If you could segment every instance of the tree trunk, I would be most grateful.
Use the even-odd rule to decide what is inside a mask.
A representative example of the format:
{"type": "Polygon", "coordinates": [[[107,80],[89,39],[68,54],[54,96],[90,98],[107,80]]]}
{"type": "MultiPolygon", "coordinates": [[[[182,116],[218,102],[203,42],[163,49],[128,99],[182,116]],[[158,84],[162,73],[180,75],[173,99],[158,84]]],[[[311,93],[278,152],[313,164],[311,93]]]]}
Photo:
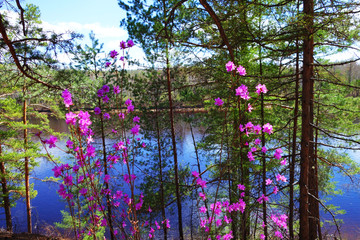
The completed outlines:
{"type": "MultiPolygon", "coordinates": [[[[265,153],[262,153],[262,192],[265,197],[267,195],[266,188],[266,162],[265,153]]],[[[264,229],[264,236],[265,236],[264,240],[268,240],[267,216],[267,205],[266,201],[263,201],[262,205],[263,211],[263,222],[265,226],[264,229]]],[[[265,94],[261,93],[261,124],[263,127],[265,123],[264,108],[264,95],[265,94]]],[[[263,71],[262,64],[262,55],[261,46],[259,46],[259,60],[260,58],[259,67],[259,71],[261,78],[260,80],[262,80],[263,71]]],[[[265,147],[265,136],[264,132],[262,132],[261,139],[261,143],[262,147],[265,147]]],[[[259,22],[259,31],[260,29],[260,20],[259,22]]]]}
{"type": "Polygon", "coordinates": [[[171,125],[171,133],[172,139],[173,153],[174,163],[175,179],[176,197],[178,212],[178,221],[179,239],[182,240],[184,239],[183,233],[182,220],[182,212],[181,199],[179,182],[178,165],[177,152],[176,141],[174,125],[173,106],[171,88],[170,70],[169,57],[168,48],[168,44],[167,42],[166,51],[166,69],[167,81],[168,91],[169,109],[169,113],[171,125]]]}
{"type": "Polygon", "coordinates": [[[313,73],[313,52],[314,48],[313,33],[313,28],[314,6],[313,0],[303,0],[303,7],[305,22],[303,49],[303,78],[302,101],[302,123],[301,156],[300,179],[300,239],[305,240],[317,239],[312,236],[317,236],[317,230],[315,230],[313,226],[310,226],[310,217],[311,217],[309,201],[309,191],[310,187],[309,183],[312,185],[317,183],[310,182],[311,176],[315,172],[311,171],[313,164],[314,153],[313,142],[314,137],[313,134],[313,90],[314,86],[313,73]]]}
{"type": "Polygon", "coordinates": [[[290,172],[289,181],[289,197],[290,195],[289,204],[289,222],[288,220],[289,228],[289,234],[290,240],[294,240],[294,230],[293,226],[294,220],[294,182],[295,168],[296,154],[297,148],[296,150],[297,138],[298,121],[299,101],[299,81],[300,77],[299,66],[299,42],[297,38],[296,45],[297,51],[296,56],[295,91],[295,99],[294,114],[294,118],[292,138],[292,153],[291,158],[289,164],[289,174],[290,172]]]}
{"type": "MultiPolygon", "coordinates": [[[[12,232],[12,223],[11,212],[10,201],[9,192],[7,186],[6,173],[5,168],[5,164],[3,161],[0,163],[1,179],[2,189],[4,205],[4,208],[6,220],[6,227],[7,231],[12,232]]],[[[0,157],[2,154],[2,146],[0,142],[0,157]]]]}
{"type": "Polygon", "coordinates": [[[157,102],[155,103],[156,111],[156,120],[157,140],[158,149],[159,167],[159,172],[160,188],[160,192],[161,210],[162,218],[164,222],[163,224],[164,240],[167,240],[167,229],[165,220],[166,218],[166,211],[164,194],[163,175],[163,171],[162,173],[163,168],[161,150],[162,152],[160,137],[161,139],[159,124],[158,113],[159,115],[157,102]]]}
{"type": "MultiPolygon", "coordinates": [[[[24,164],[25,170],[25,183],[26,199],[27,219],[27,223],[28,233],[32,233],[32,224],[31,213],[30,196],[29,177],[29,156],[28,158],[26,155],[24,164]]],[[[27,124],[27,104],[25,96],[26,92],[26,84],[24,79],[23,96],[24,94],[23,109],[23,123],[26,127],[27,124]]],[[[27,128],[25,127],[23,132],[24,140],[24,146],[25,156],[26,154],[28,142],[28,133],[27,128]]]]}

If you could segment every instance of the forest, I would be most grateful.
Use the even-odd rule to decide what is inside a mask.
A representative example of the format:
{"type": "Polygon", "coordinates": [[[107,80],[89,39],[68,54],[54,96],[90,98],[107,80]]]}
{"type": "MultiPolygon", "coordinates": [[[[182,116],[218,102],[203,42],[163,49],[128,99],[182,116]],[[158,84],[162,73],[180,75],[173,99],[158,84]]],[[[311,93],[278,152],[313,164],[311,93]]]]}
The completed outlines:
{"type": "Polygon", "coordinates": [[[358,63],[360,32],[360,2],[345,0],[250,0],[246,1],[224,0],[117,0],[118,8],[127,16],[119,21],[119,27],[127,30],[129,38],[118,39],[118,48],[106,52],[94,32],[88,33],[92,44],[78,44],[84,36],[76,32],[57,32],[44,29],[39,6],[19,0],[0,0],[0,183],[0,238],[16,239],[22,231],[28,239],[93,239],[202,239],[206,240],[253,239],[299,239],[303,240],[328,239],[358,239],[360,220],[352,228],[341,216],[346,212],[331,202],[332,197],[347,202],[340,194],[348,191],[339,184],[346,182],[357,195],[352,205],[359,208],[360,138],[360,67],[358,63]],[[146,55],[144,60],[136,59],[133,47],[140,47],[146,55]],[[39,220],[41,211],[51,215],[57,220],[48,222],[39,220]],[[345,61],[336,60],[339,54],[349,56],[345,61]],[[60,55],[67,55],[71,62],[62,62],[60,55]],[[58,202],[56,207],[47,207],[49,202],[58,202]]]}

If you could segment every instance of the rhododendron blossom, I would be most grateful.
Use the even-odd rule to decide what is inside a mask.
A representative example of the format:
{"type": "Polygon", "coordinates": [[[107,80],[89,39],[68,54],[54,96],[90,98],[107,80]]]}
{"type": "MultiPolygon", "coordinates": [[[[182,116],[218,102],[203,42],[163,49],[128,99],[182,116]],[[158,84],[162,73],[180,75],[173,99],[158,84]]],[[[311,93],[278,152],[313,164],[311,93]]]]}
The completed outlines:
{"type": "Polygon", "coordinates": [[[241,86],[236,89],[236,94],[234,95],[239,96],[243,99],[246,100],[250,99],[250,98],[247,86],[246,86],[242,84],[241,86]]]}
{"type": "Polygon", "coordinates": [[[111,58],[115,58],[118,54],[119,53],[115,50],[111,50],[113,51],[110,51],[110,56],[111,58]]]}
{"type": "Polygon", "coordinates": [[[192,175],[196,178],[198,178],[199,177],[199,173],[196,171],[192,171],[192,175]]]}
{"type": "Polygon", "coordinates": [[[140,119],[140,117],[136,116],[133,118],[133,122],[136,123],[136,122],[139,123],[140,119]]]}
{"type": "Polygon", "coordinates": [[[266,84],[260,84],[256,86],[256,90],[257,88],[256,92],[259,96],[260,94],[261,93],[267,93],[268,91],[265,85],[266,84]]]}
{"type": "Polygon", "coordinates": [[[49,139],[45,140],[45,143],[48,144],[49,144],[49,148],[51,148],[56,147],[55,143],[56,143],[58,139],[57,138],[57,137],[51,135],[49,139]]]}
{"type": "Polygon", "coordinates": [[[233,62],[229,61],[226,65],[226,69],[228,73],[229,72],[235,70],[236,68],[235,64],[233,62]]]}
{"type": "Polygon", "coordinates": [[[98,115],[101,113],[101,109],[99,107],[95,107],[94,112],[97,116],[98,115]]]}
{"type": "Polygon", "coordinates": [[[135,45],[133,41],[134,40],[128,40],[127,43],[127,47],[131,48],[132,47],[135,45]]]}
{"type": "Polygon", "coordinates": [[[286,177],[280,174],[277,174],[276,176],[276,180],[279,181],[287,182],[285,181],[287,181],[286,177]]]}
{"type": "Polygon", "coordinates": [[[66,124],[75,125],[77,120],[76,117],[77,119],[77,114],[70,112],[68,113],[66,113],[66,124]]]}
{"type": "Polygon", "coordinates": [[[65,106],[68,107],[71,105],[73,105],[71,93],[66,89],[62,92],[62,97],[64,101],[65,106]]]}
{"type": "Polygon", "coordinates": [[[272,134],[273,132],[273,128],[271,124],[267,123],[264,125],[263,126],[263,130],[265,133],[272,134]]]}
{"type": "Polygon", "coordinates": [[[242,66],[240,65],[236,68],[238,69],[236,69],[240,76],[245,76],[246,74],[246,69],[242,66]]]}
{"type": "Polygon", "coordinates": [[[215,105],[218,106],[222,106],[224,103],[222,99],[218,98],[216,98],[215,101],[215,105]]]}
{"type": "Polygon", "coordinates": [[[266,185],[268,185],[272,184],[272,180],[270,179],[266,179],[266,185]]]}

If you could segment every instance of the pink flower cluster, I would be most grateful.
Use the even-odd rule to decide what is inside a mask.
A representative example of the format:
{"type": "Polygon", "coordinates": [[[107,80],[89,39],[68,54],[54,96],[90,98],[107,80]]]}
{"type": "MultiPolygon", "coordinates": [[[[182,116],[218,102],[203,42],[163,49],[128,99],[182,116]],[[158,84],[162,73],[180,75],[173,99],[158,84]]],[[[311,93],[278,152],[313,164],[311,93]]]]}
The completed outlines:
{"type": "Polygon", "coordinates": [[[261,125],[255,125],[251,122],[249,122],[245,124],[245,126],[241,124],[239,125],[239,129],[241,132],[245,132],[246,135],[249,136],[249,134],[253,133],[259,135],[261,132],[261,130],[266,133],[271,134],[272,132],[272,125],[268,124],[270,123],[264,124],[261,128],[261,125]]]}
{"type": "Polygon", "coordinates": [[[64,101],[64,103],[66,107],[70,107],[70,105],[73,105],[71,93],[66,89],[62,92],[62,97],[64,101]]]}
{"type": "Polygon", "coordinates": [[[120,49],[124,49],[133,47],[135,45],[133,41],[134,40],[128,40],[127,42],[123,41],[120,42],[120,49]]]}
{"type": "MultiPolygon", "coordinates": [[[[205,232],[210,233],[210,231],[212,224],[215,224],[217,228],[223,227],[227,224],[231,223],[232,219],[227,216],[234,212],[239,212],[244,213],[246,206],[246,204],[242,198],[245,196],[245,191],[240,194],[241,197],[239,201],[231,204],[226,200],[222,202],[220,201],[210,204],[210,209],[207,209],[205,205],[201,206],[199,209],[200,213],[204,214],[211,210],[210,219],[205,217],[200,218],[200,227],[204,229],[205,232]]],[[[193,170],[192,174],[195,180],[196,180],[196,184],[202,188],[202,192],[199,192],[199,196],[202,201],[206,201],[206,196],[203,191],[206,186],[206,181],[202,180],[199,173],[193,170]]],[[[231,230],[230,232],[223,235],[217,234],[216,239],[232,239],[233,237],[231,230]]],[[[240,191],[246,190],[244,185],[239,184],[238,187],[240,191]]]]}
{"type": "MultiPolygon", "coordinates": [[[[133,41],[134,40],[128,40],[127,42],[123,41],[120,42],[120,48],[121,50],[125,50],[126,48],[130,48],[134,46],[135,45],[133,41]]],[[[109,54],[110,58],[115,59],[116,62],[116,57],[120,54],[115,50],[111,50],[109,54]]],[[[106,62],[105,63],[105,67],[107,67],[111,66],[112,63],[108,61],[106,62]]],[[[121,56],[120,59],[122,61],[124,61],[124,56],[121,56]]]]}
{"type": "Polygon", "coordinates": [[[229,61],[226,65],[226,69],[229,73],[230,72],[236,69],[240,76],[244,76],[246,75],[246,71],[244,67],[240,65],[236,68],[236,66],[233,62],[229,61]]]}

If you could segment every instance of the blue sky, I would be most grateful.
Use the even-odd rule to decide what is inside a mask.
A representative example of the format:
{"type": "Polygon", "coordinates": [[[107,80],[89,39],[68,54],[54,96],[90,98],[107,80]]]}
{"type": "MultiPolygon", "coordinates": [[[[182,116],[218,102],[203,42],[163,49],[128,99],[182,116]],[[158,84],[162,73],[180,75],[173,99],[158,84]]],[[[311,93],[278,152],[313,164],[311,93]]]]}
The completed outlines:
{"type": "MultiPolygon", "coordinates": [[[[118,5],[118,0],[25,0],[21,2],[23,6],[27,3],[38,5],[41,12],[41,19],[43,22],[43,27],[48,30],[53,30],[60,33],[70,30],[83,34],[85,38],[80,43],[90,43],[88,35],[92,29],[100,42],[100,43],[104,43],[104,51],[107,53],[114,49],[119,50],[119,42],[128,39],[128,35],[125,29],[120,28],[120,21],[127,15],[118,5]]],[[[357,55],[354,51],[347,51],[328,58],[337,61],[353,58],[357,55]]],[[[131,50],[130,56],[134,59],[138,60],[143,63],[144,53],[138,46],[131,50]]],[[[65,56],[61,56],[63,61],[67,62],[70,60],[65,56]]]]}
{"type": "MultiPolygon", "coordinates": [[[[119,50],[119,45],[120,41],[129,39],[126,29],[120,28],[120,21],[127,15],[118,5],[117,0],[51,0],[27,0],[22,2],[23,6],[27,3],[31,3],[38,6],[41,12],[41,18],[44,28],[50,30],[54,30],[59,33],[71,30],[83,34],[85,38],[78,43],[89,44],[89,34],[92,29],[100,42],[100,43],[104,43],[104,51],[107,53],[114,49],[119,50]]],[[[140,48],[136,47],[131,51],[132,58],[136,57],[135,59],[142,61],[144,54],[140,48]]]]}

